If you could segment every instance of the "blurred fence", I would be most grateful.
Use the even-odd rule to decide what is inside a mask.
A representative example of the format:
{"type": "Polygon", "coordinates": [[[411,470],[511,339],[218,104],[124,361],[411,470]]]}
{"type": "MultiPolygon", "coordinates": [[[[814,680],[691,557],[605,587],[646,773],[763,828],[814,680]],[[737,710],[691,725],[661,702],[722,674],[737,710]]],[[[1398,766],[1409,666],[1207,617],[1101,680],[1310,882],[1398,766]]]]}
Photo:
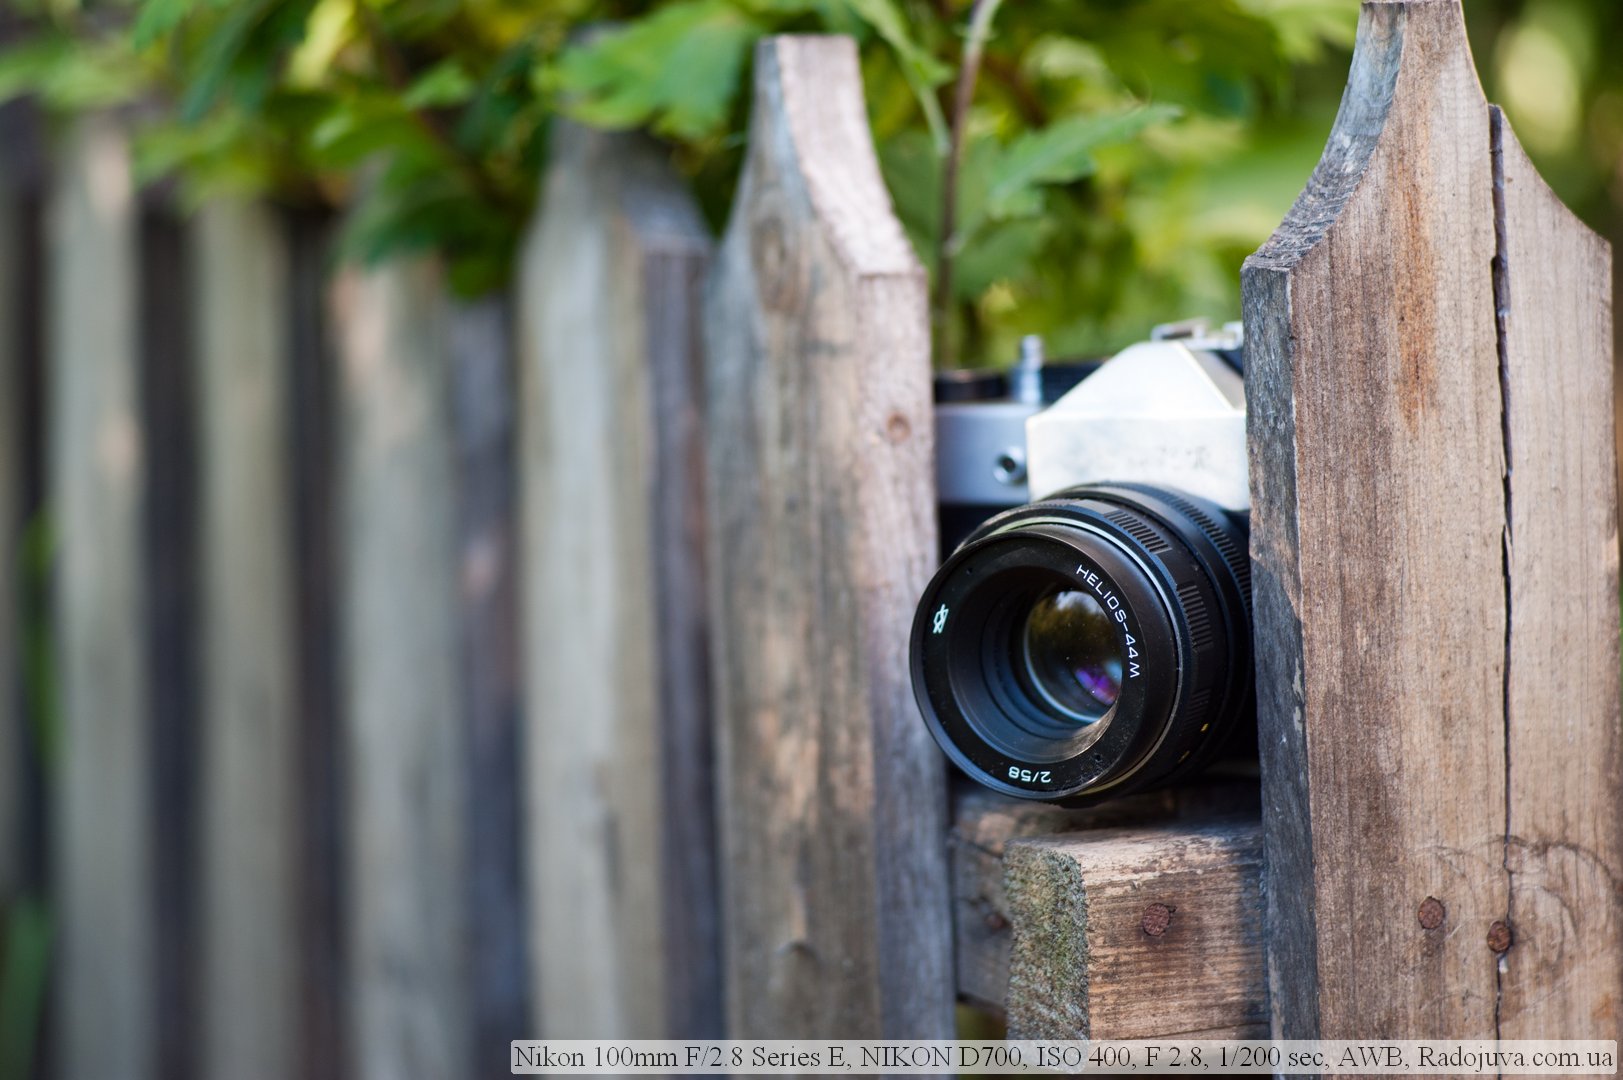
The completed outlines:
{"type": "MultiPolygon", "coordinates": [[[[1506,1002],[1559,1001],[1567,1024],[1618,988],[1617,814],[1583,840],[1584,867],[1544,871],[1592,802],[1618,800],[1615,606],[1616,565],[1603,253],[1548,199],[1499,127],[1472,88],[1455,4],[1371,4],[1339,135],[1297,212],[1247,272],[1260,547],[1265,816],[1258,826],[1256,785],[1206,785],[1069,812],[950,789],[912,700],[905,653],[911,607],[935,560],[927,287],[875,167],[854,48],[842,38],[771,38],[760,45],[747,163],[726,235],[713,245],[682,185],[650,144],[559,124],[538,212],[509,296],[452,300],[433,260],[335,268],[332,219],[236,202],[182,216],[165,190],[138,191],[130,172],[128,117],[92,115],[49,140],[18,111],[0,202],[0,516],[18,624],[0,623],[0,678],[28,691],[0,701],[0,901],[46,893],[55,930],[40,1074],[73,1078],[506,1076],[509,1039],[525,1037],[951,1037],[956,1000],[1000,1012],[1024,1035],[1339,1035],[1483,1033],[1499,962],[1478,931],[1523,896],[1506,1002]],[[1573,379],[1546,399],[1521,387],[1511,422],[1536,433],[1567,407],[1583,414],[1573,459],[1517,457],[1520,563],[1496,554],[1510,511],[1498,414],[1475,405],[1548,352],[1499,324],[1500,366],[1437,342],[1493,340],[1508,235],[1523,263],[1564,273],[1573,379]],[[1404,506],[1381,518],[1383,552],[1423,542],[1454,509],[1434,489],[1465,468],[1492,478],[1471,536],[1473,581],[1446,588],[1455,559],[1406,565],[1437,619],[1404,623],[1399,594],[1360,588],[1385,557],[1338,531],[1341,484],[1404,506]],[[1331,759],[1369,653],[1395,659],[1380,737],[1425,749],[1401,763],[1331,759]],[[1357,883],[1377,834],[1405,917],[1362,932],[1368,971],[1393,980],[1386,996],[1359,994],[1337,897],[1375,895],[1357,883]],[[1487,673],[1454,741],[1436,739],[1427,642],[1438,626],[1460,629],[1447,669],[1487,673]],[[1532,695],[1562,685],[1592,693],[1565,745],[1531,751],[1532,695]],[[1585,612],[1581,666],[1521,652],[1552,604],[1585,612]],[[1431,891],[1470,933],[1418,939],[1410,912],[1431,891]],[[1565,521],[1564,594],[1538,574],[1554,543],[1537,521],[1565,521]],[[1584,926],[1544,917],[1533,888],[1568,895],[1584,926]],[[1569,979],[1548,968],[1580,932],[1592,964],[1569,979]],[[1525,851],[1490,810],[1525,813],[1525,851]],[[1348,657],[1332,663],[1305,645],[1343,638],[1348,657]],[[1417,949],[1448,993],[1414,980],[1417,949]],[[1436,100],[1460,128],[1414,118],[1436,100]],[[1415,361],[1421,389],[1381,364],[1415,361]],[[1493,177],[1523,183],[1494,208],[1493,177]],[[1360,816],[1392,810],[1408,833],[1360,816]],[[1381,285],[1416,264],[1401,296],[1381,285]],[[1437,235],[1423,251],[1387,241],[1437,235]],[[1482,434],[1463,452],[1442,435],[1482,434]]],[[[27,1034],[32,939],[7,943],[6,1022],[27,1034]]]]}
{"type": "Polygon", "coordinates": [[[7,316],[5,516],[51,536],[48,601],[27,611],[37,695],[3,724],[5,895],[48,894],[55,930],[41,1074],[71,1076],[505,1076],[508,1039],[533,1035],[951,1034],[952,1008],[942,769],[912,710],[897,642],[933,551],[926,287],[878,177],[848,42],[780,39],[762,53],[753,157],[735,225],[711,276],[713,373],[700,365],[712,243],[684,187],[651,143],[559,124],[537,218],[509,296],[454,301],[432,259],[341,269],[333,259],[340,219],[226,200],[183,214],[167,189],[139,190],[131,174],[132,117],[93,114],[52,134],[22,110],[4,199],[7,316]],[[852,403],[846,473],[821,474],[826,421],[852,403]],[[827,378],[749,370],[759,349],[784,358],[818,351],[827,378]],[[857,555],[843,544],[870,547],[873,591],[852,595],[838,568],[857,555]],[[737,620],[713,637],[706,563],[737,620]],[[710,512],[724,528],[707,532],[705,412],[712,416],[710,512]],[[789,702],[769,731],[756,727],[766,696],[789,702]],[[814,518],[829,551],[796,547],[814,518]]]}

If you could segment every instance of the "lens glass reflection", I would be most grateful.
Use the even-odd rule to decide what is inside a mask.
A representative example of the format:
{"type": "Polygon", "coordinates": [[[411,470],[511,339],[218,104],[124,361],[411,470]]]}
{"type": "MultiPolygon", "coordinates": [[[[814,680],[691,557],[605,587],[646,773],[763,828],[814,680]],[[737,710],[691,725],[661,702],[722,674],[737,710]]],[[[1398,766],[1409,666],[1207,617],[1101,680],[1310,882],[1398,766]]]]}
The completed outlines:
{"type": "Polygon", "coordinates": [[[1093,595],[1075,590],[1055,590],[1038,599],[1028,611],[1020,637],[1024,666],[1031,685],[1046,703],[1066,718],[1087,726],[1103,718],[1117,701],[1121,687],[1123,659],[1111,619],[1093,595]]]}

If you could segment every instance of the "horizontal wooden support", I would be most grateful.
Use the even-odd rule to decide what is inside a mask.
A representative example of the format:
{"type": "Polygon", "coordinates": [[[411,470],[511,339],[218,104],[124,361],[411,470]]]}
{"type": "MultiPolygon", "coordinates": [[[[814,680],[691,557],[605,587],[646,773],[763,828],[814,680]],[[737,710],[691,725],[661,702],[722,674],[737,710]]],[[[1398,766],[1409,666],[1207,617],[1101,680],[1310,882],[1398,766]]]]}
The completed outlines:
{"type": "Polygon", "coordinates": [[[1004,1010],[1015,1038],[1152,1038],[1180,1035],[1190,1038],[1247,1038],[1266,1034],[1261,917],[1261,833],[1256,822],[1255,785],[1216,783],[1195,788],[1147,794],[1089,810],[1063,810],[967,790],[956,802],[953,832],[953,909],[959,997],[984,1009],[1004,1010]]]}

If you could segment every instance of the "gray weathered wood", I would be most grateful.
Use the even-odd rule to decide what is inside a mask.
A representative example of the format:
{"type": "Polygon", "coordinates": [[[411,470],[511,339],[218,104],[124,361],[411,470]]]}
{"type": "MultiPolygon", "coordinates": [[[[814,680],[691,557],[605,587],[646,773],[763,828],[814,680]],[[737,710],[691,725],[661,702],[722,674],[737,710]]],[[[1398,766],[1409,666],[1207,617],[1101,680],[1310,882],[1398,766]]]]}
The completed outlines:
{"type": "Polygon", "coordinates": [[[1509,814],[1505,855],[1510,887],[1508,922],[1514,940],[1501,973],[1500,1034],[1505,1038],[1623,1038],[1623,734],[1619,725],[1618,533],[1614,429],[1611,253],[1608,245],[1572,216],[1536,174],[1503,116],[1493,111],[1500,230],[1499,293],[1508,475],[1509,677],[1507,685],[1509,814]]]}
{"type": "Polygon", "coordinates": [[[1269,869],[1269,978],[1276,1034],[1286,1037],[1492,1037],[1498,1032],[1545,1030],[1550,1008],[1565,1010],[1572,1034],[1616,1032],[1619,933],[1615,902],[1594,901],[1599,881],[1617,881],[1617,705],[1615,492],[1596,433],[1610,430],[1609,406],[1596,401],[1606,302],[1596,246],[1527,203],[1532,171],[1508,185],[1502,233],[1525,252],[1510,259],[1505,338],[1495,333],[1495,167],[1490,114],[1475,77],[1458,0],[1370,0],[1364,6],[1347,94],[1323,159],[1283,226],[1245,265],[1260,732],[1269,869]],[[1504,964],[1488,943],[1495,923],[1528,919],[1504,964]],[[1583,942],[1548,912],[1585,910],[1583,942]]]}
{"type": "Polygon", "coordinates": [[[918,717],[906,671],[911,610],[935,559],[929,346],[925,279],[882,186],[867,125],[854,44],[845,38],[775,37],[756,47],[753,120],[743,179],[710,285],[706,317],[708,458],[724,897],[729,1024],[734,1037],[942,1038],[952,1034],[952,984],[942,761],[918,717]]]}
{"type": "Polygon", "coordinates": [[[291,499],[287,312],[288,264],[280,222],[265,206],[223,201],[204,206],[192,227],[201,481],[203,586],[200,647],[203,691],[200,793],[202,926],[200,1023],[203,1075],[278,1078],[298,1073],[297,781],[291,499]]]}
{"type": "Polygon", "coordinates": [[[50,488],[58,548],[55,595],[61,726],[53,806],[57,948],[55,1025],[57,1069],[65,1079],[155,1076],[155,969],[146,656],[143,647],[143,435],[140,419],[137,315],[137,218],[126,133],[116,118],[99,113],[73,123],[60,144],[56,180],[50,202],[49,316],[51,429],[50,488]]]}
{"type": "Polygon", "coordinates": [[[472,1059],[467,968],[465,894],[467,801],[464,732],[458,710],[458,655],[456,634],[452,409],[447,342],[447,302],[437,265],[422,259],[341,273],[334,292],[342,367],[341,534],[349,818],[346,921],[351,992],[350,1073],[365,1078],[466,1076],[472,1059]]]}
{"type": "Polygon", "coordinates": [[[538,1035],[667,1037],[721,1034],[704,595],[697,315],[710,242],[689,195],[650,143],[559,124],[536,226],[527,242],[519,291],[529,727],[526,756],[533,961],[538,1035]]]}
{"type": "Polygon", "coordinates": [[[1262,837],[1254,820],[1184,826],[1106,830],[1010,842],[1005,859],[1013,939],[1007,1014],[1011,1038],[1257,1038],[1268,1034],[1262,935],[1262,837]]]}
{"type": "Polygon", "coordinates": [[[155,967],[153,995],[157,1021],[157,1073],[169,1080],[191,1080],[197,1012],[192,947],[198,936],[196,857],[200,821],[196,803],[198,707],[196,624],[201,578],[197,545],[193,352],[192,271],[184,221],[166,190],[146,189],[140,199],[138,294],[140,426],[145,433],[142,529],[144,613],[142,639],[149,697],[146,743],[150,786],[155,967]]]}
{"type": "Polygon", "coordinates": [[[475,1043],[474,1076],[509,1075],[512,1032],[529,1032],[527,933],[521,860],[519,764],[521,679],[517,625],[516,422],[513,339],[506,299],[500,295],[454,305],[449,316],[457,447],[458,597],[462,706],[467,731],[469,839],[467,901],[473,914],[469,944],[475,1043]]]}
{"type": "MultiPolygon", "coordinates": [[[[962,999],[978,1007],[1000,1012],[1005,1008],[1010,976],[1011,907],[1023,902],[1006,894],[1003,858],[1011,842],[1034,837],[1075,834],[1075,839],[1085,839],[1087,831],[1205,819],[1257,813],[1255,780],[1222,780],[1213,778],[1195,785],[1139,794],[1077,811],[1042,803],[1010,799],[978,787],[966,787],[954,792],[950,858],[957,991],[962,999]]],[[[1036,903],[1023,903],[1029,911],[1036,903]]]]}
{"type": "Polygon", "coordinates": [[[347,1076],[343,923],[342,733],[339,717],[337,521],[335,419],[338,380],[329,308],[333,221],[325,212],[282,212],[289,271],[287,322],[292,426],[289,469],[291,487],[294,575],[298,800],[296,806],[300,856],[297,867],[300,978],[298,1028],[301,1034],[297,1074],[304,1080],[338,1080],[347,1076]]]}
{"type": "Polygon", "coordinates": [[[40,645],[38,613],[50,605],[48,582],[24,570],[23,557],[33,566],[39,544],[23,547],[24,536],[42,536],[37,517],[44,495],[44,370],[45,276],[43,271],[45,178],[42,165],[47,139],[37,102],[22,98],[0,107],[0,141],[8,147],[0,173],[5,204],[4,273],[3,376],[9,403],[5,414],[7,474],[0,482],[4,494],[8,579],[4,588],[12,590],[4,611],[11,613],[2,633],[9,633],[10,665],[8,683],[22,691],[6,713],[0,702],[5,732],[0,734],[0,784],[6,785],[0,823],[0,895],[14,896],[20,891],[42,894],[48,889],[44,828],[44,764],[29,705],[40,683],[30,676],[39,669],[24,659],[40,645]]]}

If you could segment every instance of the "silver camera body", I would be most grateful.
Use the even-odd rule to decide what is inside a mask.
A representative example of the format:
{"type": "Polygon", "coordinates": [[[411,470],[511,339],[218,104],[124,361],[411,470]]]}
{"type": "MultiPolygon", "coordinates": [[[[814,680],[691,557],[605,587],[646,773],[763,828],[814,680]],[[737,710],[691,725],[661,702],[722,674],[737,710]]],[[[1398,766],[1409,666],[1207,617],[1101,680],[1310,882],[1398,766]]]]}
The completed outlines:
{"type": "Polygon", "coordinates": [[[994,514],[1081,484],[1131,482],[1173,487],[1243,515],[1250,509],[1242,364],[1243,331],[1237,322],[1215,329],[1200,320],[1156,326],[1149,339],[1096,364],[1045,365],[1040,339],[1025,338],[1017,365],[1005,376],[971,376],[937,381],[937,497],[942,510],[943,549],[948,552],[973,526],[994,514]]]}

